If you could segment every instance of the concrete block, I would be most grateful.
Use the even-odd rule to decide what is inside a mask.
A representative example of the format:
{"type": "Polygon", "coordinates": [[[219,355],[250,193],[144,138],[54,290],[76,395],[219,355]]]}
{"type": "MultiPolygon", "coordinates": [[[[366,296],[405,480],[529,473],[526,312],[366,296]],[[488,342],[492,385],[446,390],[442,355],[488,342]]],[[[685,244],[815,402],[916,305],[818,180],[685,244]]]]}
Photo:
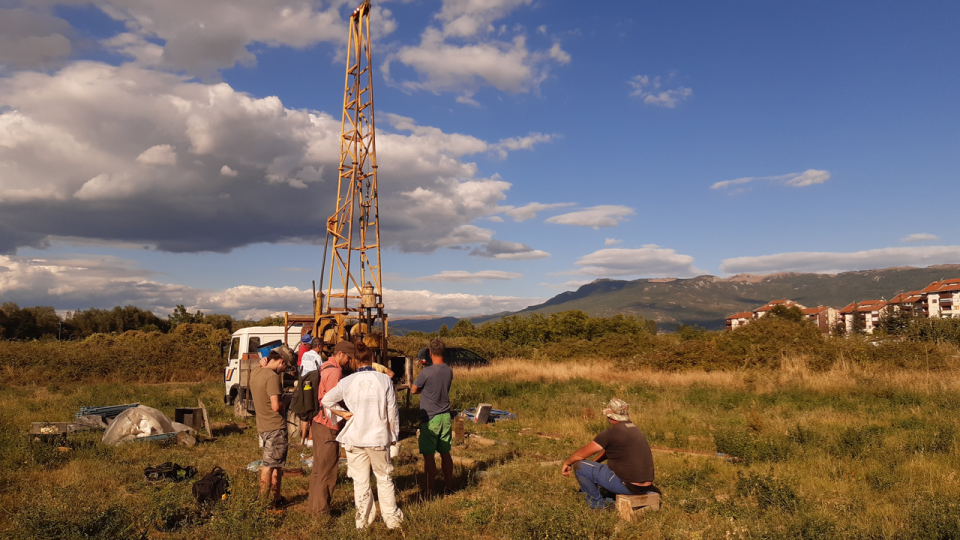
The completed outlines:
{"type": "Polygon", "coordinates": [[[477,406],[475,417],[475,423],[485,424],[488,422],[490,413],[492,409],[492,405],[490,404],[482,403],[477,406]]]}

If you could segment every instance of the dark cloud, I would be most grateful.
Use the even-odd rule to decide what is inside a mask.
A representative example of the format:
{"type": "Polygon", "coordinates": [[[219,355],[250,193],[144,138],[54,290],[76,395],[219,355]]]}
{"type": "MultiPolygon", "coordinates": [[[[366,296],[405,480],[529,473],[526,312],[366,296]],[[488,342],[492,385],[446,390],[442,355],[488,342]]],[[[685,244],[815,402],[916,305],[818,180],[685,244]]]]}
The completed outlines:
{"type": "MultiPolygon", "coordinates": [[[[95,62],[77,62],[54,74],[20,73],[0,81],[0,130],[10,126],[9,144],[0,145],[0,248],[12,253],[16,247],[37,246],[47,235],[134,242],[173,252],[227,251],[256,242],[322,242],[328,216],[334,211],[340,123],[329,114],[285,108],[277,97],[258,99],[236,91],[225,84],[204,84],[132,65],[112,66],[95,62]]],[[[471,224],[476,218],[495,213],[511,184],[497,178],[477,178],[477,166],[462,157],[487,151],[489,144],[476,138],[416,125],[411,119],[386,115],[389,123],[404,133],[378,132],[381,231],[385,245],[409,252],[430,252],[441,247],[489,242],[494,232],[471,224]]]]}

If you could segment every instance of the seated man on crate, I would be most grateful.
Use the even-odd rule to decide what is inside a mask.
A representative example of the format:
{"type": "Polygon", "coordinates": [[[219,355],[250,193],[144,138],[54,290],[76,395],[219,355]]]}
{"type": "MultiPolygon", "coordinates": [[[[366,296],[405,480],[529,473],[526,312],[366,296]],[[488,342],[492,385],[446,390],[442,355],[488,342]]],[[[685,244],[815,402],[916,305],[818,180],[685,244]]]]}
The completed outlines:
{"type": "Polygon", "coordinates": [[[604,509],[611,500],[604,497],[602,489],[612,494],[633,495],[660,491],[653,486],[654,468],[651,450],[645,436],[636,425],[630,421],[627,402],[613,397],[602,411],[611,426],[599,434],[594,440],[577,450],[563,463],[561,475],[569,477],[572,469],[591,509],[604,509]],[[594,461],[586,459],[597,452],[601,452],[594,461]]]}

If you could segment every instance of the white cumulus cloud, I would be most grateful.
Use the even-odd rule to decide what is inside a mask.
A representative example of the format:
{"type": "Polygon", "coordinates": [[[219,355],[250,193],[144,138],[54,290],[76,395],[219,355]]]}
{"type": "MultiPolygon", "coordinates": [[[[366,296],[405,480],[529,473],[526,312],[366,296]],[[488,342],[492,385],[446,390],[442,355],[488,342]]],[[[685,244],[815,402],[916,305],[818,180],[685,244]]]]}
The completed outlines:
{"type": "Polygon", "coordinates": [[[824,170],[819,170],[809,169],[800,173],[791,173],[783,175],[759,177],[744,177],[731,180],[721,181],[714,183],[710,189],[723,189],[732,186],[745,184],[756,181],[767,181],[773,183],[780,183],[787,186],[794,187],[805,187],[826,182],[831,177],[829,172],[824,170]]]}
{"type": "MultiPolygon", "coordinates": [[[[107,256],[87,257],[31,258],[0,255],[0,297],[24,306],[51,305],[62,312],[93,307],[108,308],[119,305],[133,305],[150,310],[162,317],[172,312],[179,303],[194,311],[225,313],[240,318],[260,318],[285,312],[309,313],[312,308],[312,291],[291,286],[265,287],[242,285],[219,290],[203,289],[157,281],[155,272],[138,268],[134,262],[107,256]]],[[[543,298],[435,293],[428,290],[398,290],[386,288],[383,298],[393,317],[426,315],[449,316],[465,316],[517,310],[542,302],[543,298]]]]}
{"type": "Polygon", "coordinates": [[[523,6],[531,5],[534,0],[444,0],[441,11],[434,16],[443,23],[443,35],[458,37],[471,37],[480,33],[493,32],[492,22],[502,18],[517,8],[523,6]]]}
{"type": "Polygon", "coordinates": [[[176,149],[172,146],[168,144],[154,146],[146,150],[136,158],[136,162],[147,165],[176,165],[177,161],[176,149]]]}
{"type": "Polygon", "coordinates": [[[442,271],[438,274],[417,278],[420,281],[437,281],[450,282],[473,283],[479,283],[483,280],[509,280],[521,278],[523,275],[519,273],[493,270],[488,270],[473,272],[458,270],[456,271],[442,271]]]}
{"type": "Polygon", "coordinates": [[[557,41],[549,50],[530,50],[522,27],[515,28],[517,35],[508,41],[499,37],[506,32],[506,24],[497,29],[491,23],[506,16],[519,7],[533,4],[533,0],[445,0],[436,18],[441,23],[440,28],[430,26],[420,35],[420,44],[403,46],[389,55],[380,66],[386,80],[391,81],[391,63],[398,62],[413,69],[420,77],[416,80],[406,80],[398,83],[405,89],[414,91],[453,92],[460,94],[455,101],[473,106],[480,106],[473,96],[482,86],[491,86],[503,92],[514,93],[538,92],[541,83],[548,77],[551,65],[567,64],[572,60],[557,41]]]}
{"type": "Polygon", "coordinates": [[[938,264],[960,264],[960,246],[927,246],[925,247],[893,247],[853,252],[795,252],[749,257],[740,257],[725,259],[720,266],[722,271],[733,274],[740,273],[755,273],[760,274],[786,272],[835,273],[846,271],[872,269],[900,266],[926,266],[938,264]]]}
{"type": "Polygon", "coordinates": [[[493,239],[487,243],[472,250],[469,255],[487,258],[510,260],[521,260],[545,258],[550,256],[550,254],[540,250],[536,250],[525,244],[516,242],[504,241],[493,239]]]}
{"type": "Polygon", "coordinates": [[[669,81],[671,77],[664,81],[659,76],[652,78],[645,75],[637,75],[626,82],[633,88],[629,95],[640,99],[646,104],[660,107],[671,108],[675,108],[678,103],[693,95],[692,89],[686,87],[680,86],[670,89],[662,89],[669,81]]]}
{"type": "MultiPolygon", "coordinates": [[[[242,0],[166,0],[159,2],[151,0],[98,0],[95,4],[108,16],[124,24],[128,31],[103,44],[111,49],[134,58],[138,63],[153,65],[178,72],[182,71],[210,79],[218,79],[218,71],[238,65],[254,65],[257,57],[250,49],[257,44],[272,47],[284,46],[303,48],[322,42],[341,44],[345,41],[347,33],[346,17],[354,4],[346,0],[333,0],[321,3],[301,0],[273,0],[269,2],[242,0]]],[[[389,9],[374,5],[371,15],[374,38],[391,33],[397,26],[389,9]]],[[[84,3],[68,0],[55,1],[51,3],[73,4],[84,3]]]]}
{"type": "MultiPolygon", "coordinates": [[[[517,222],[522,222],[536,217],[537,213],[546,210],[572,206],[576,203],[541,203],[533,202],[519,207],[509,206],[497,206],[497,212],[502,213],[512,218],[517,222]]],[[[496,216],[489,218],[492,220],[496,216]]]]}
{"type": "Polygon", "coordinates": [[[922,242],[939,240],[938,236],[928,233],[914,233],[916,234],[911,234],[905,237],[901,238],[901,242],[922,242]]]}
{"type": "Polygon", "coordinates": [[[590,227],[595,229],[615,227],[628,216],[635,214],[632,208],[622,205],[601,205],[551,217],[544,221],[548,223],[552,223],[590,227]]]}
{"type": "Polygon", "coordinates": [[[694,266],[694,257],[687,255],[679,254],[674,250],[651,244],[634,249],[620,248],[608,248],[599,250],[579,258],[575,264],[578,269],[557,274],[578,274],[602,277],[618,276],[677,277],[688,277],[704,274],[694,266]]]}

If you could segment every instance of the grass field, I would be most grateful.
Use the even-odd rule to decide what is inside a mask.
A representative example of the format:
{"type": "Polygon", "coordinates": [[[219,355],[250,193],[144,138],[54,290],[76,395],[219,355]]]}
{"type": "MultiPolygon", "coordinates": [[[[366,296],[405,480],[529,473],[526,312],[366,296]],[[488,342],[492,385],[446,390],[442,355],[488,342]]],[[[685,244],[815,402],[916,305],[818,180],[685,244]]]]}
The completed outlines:
{"type": "MultiPolygon", "coordinates": [[[[455,408],[486,402],[519,415],[516,421],[466,428],[504,444],[455,448],[454,455],[478,460],[480,468],[456,467],[456,493],[426,502],[417,500],[421,464],[412,440],[406,441],[395,464],[400,504],[407,518],[403,533],[387,530],[380,521],[363,538],[818,538],[960,538],[960,458],[955,417],[960,411],[960,384],[955,371],[882,371],[839,367],[824,373],[808,373],[803,358],[786,360],[779,370],[732,372],[621,372],[605,360],[555,363],[508,359],[474,371],[456,370],[452,394],[455,408]],[[630,402],[634,419],[655,446],[724,452],[744,459],[736,465],[716,458],[657,452],[657,485],[664,491],[663,508],[634,522],[621,522],[616,513],[588,511],[573,479],[560,477],[559,466],[540,464],[563,459],[606,426],[599,407],[613,395],[630,402]],[[559,440],[519,434],[521,428],[561,435],[559,440]]],[[[254,475],[245,471],[246,464],[259,458],[254,430],[225,434],[191,448],[140,442],[105,448],[94,434],[74,434],[70,453],[28,439],[30,421],[69,421],[81,405],[109,405],[138,401],[171,415],[175,406],[194,406],[199,396],[209,408],[212,422],[232,422],[217,381],[189,384],[132,385],[100,384],[0,388],[0,536],[16,538],[354,538],[352,486],[342,470],[333,505],[341,515],[321,520],[306,515],[307,478],[285,478],[284,494],[298,503],[279,515],[268,511],[256,500],[254,475]],[[156,485],[144,482],[142,468],[167,461],[196,466],[204,473],[217,464],[230,473],[234,493],[205,520],[194,513],[189,483],[156,485]]],[[[297,465],[300,450],[291,451],[291,466],[297,465]]]]}

